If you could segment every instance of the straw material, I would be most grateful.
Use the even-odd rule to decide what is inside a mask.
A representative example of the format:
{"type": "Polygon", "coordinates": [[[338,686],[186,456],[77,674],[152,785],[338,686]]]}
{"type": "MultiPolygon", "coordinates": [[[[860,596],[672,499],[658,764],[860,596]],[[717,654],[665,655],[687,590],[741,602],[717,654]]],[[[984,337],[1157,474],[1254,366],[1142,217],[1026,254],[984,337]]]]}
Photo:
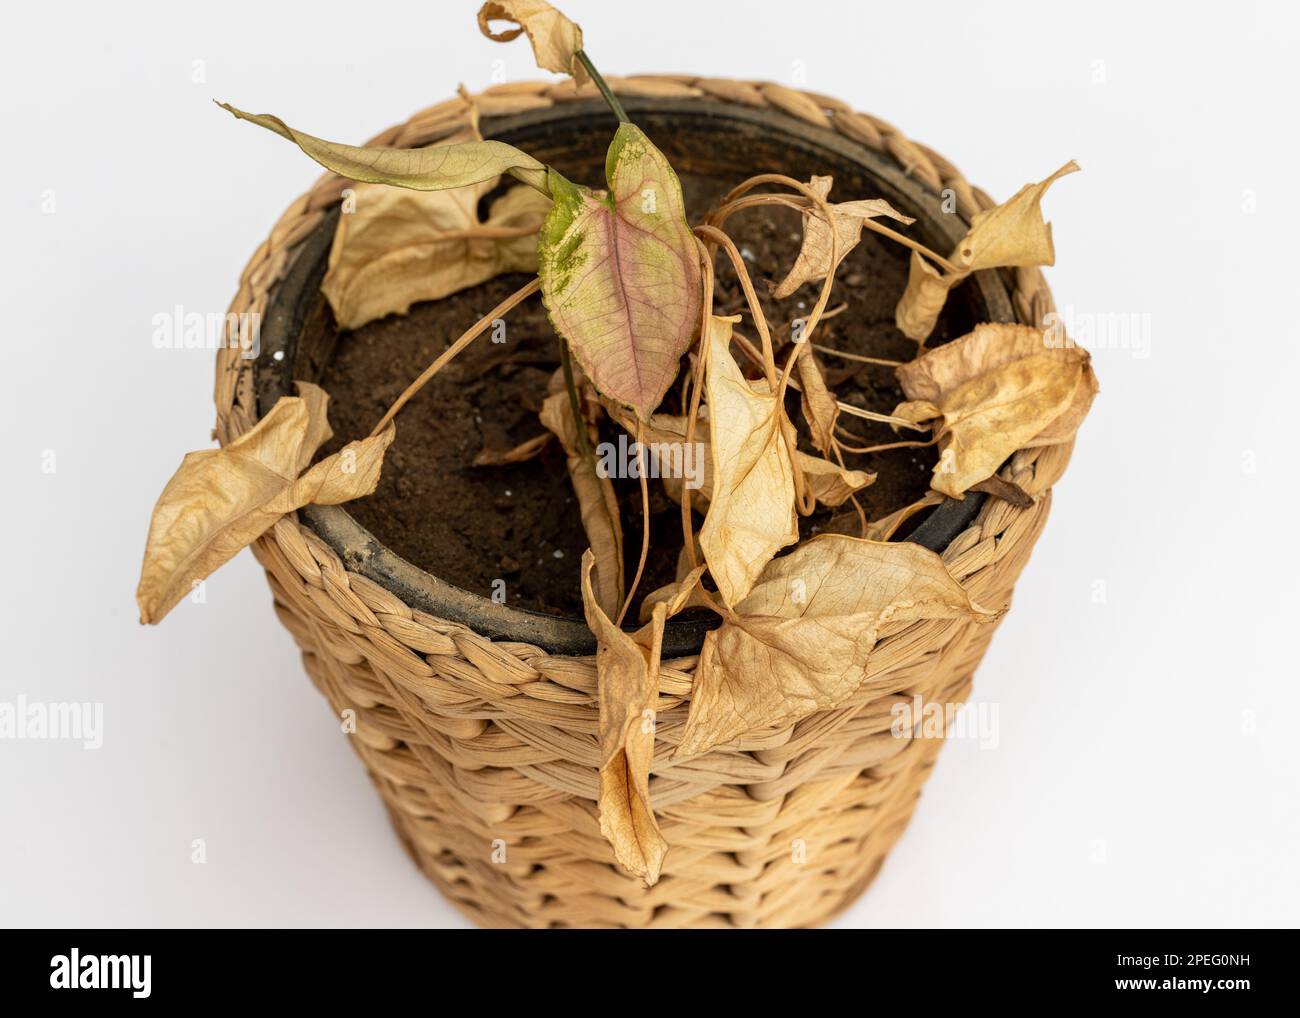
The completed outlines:
{"type": "MultiPolygon", "coordinates": [[[[943,740],[891,736],[891,707],[917,697],[947,705],[963,702],[995,626],[936,620],[890,627],[871,655],[867,680],[848,702],[779,731],[766,732],[685,762],[669,761],[687,716],[695,657],[664,662],[651,797],[669,848],[661,880],[650,889],[618,869],[597,822],[598,764],[595,659],[552,655],[532,645],[492,641],[461,625],[413,610],[392,593],[349,569],[323,541],[292,516],[283,518],[253,546],[269,577],[278,615],[300,645],[307,671],[337,714],[353,710],[358,728],[352,739],[412,857],[445,895],[474,920],[487,926],[788,927],[822,924],[862,893],[907,824],[943,740]]],[[[938,155],[877,118],[852,111],[841,102],[773,84],[674,76],[609,79],[620,94],[704,99],[773,108],[887,154],[932,192],[951,187],[965,217],[995,204],[938,155]]],[[[1046,519],[1051,487],[1067,465],[1072,445],[1018,452],[1002,475],[1038,498],[1024,510],[992,497],[942,556],[950,570],[981,605],[1004,605],[1046,519]]],[[[287,210],[245,269],[231,312],[264,312],[270,292],[345,185],[328,174],[287,210]]],[[[216,386],[217,437],[226,444],[256,423],[252,366],[233,346],[219,352],[216,386]]],[[[483,116],[507,115],[596,95],[590,88],[541,82],[501,85],[473,98],[483,116]]],[[[431,107],[373,140],[372,145],[417,146],[446,135],[463,123],[469,107],[463,96],[431,107]]],[[[1053,302],[1038,268],[1015,270],[1013,300],[1021,321],[1038,324],[1053,302]]]]}

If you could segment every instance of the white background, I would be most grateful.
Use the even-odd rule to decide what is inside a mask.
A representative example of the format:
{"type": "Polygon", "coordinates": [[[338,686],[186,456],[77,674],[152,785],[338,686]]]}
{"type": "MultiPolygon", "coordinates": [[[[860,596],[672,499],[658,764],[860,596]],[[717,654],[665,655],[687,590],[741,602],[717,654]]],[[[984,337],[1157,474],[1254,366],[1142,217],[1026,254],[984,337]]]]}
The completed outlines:
{"type": "MultiPolygon", "coordinates": [[[[1093,352],[1102,389],[1014,605],[977,677],[974,700],[999,709],[997,749],[959,740],[945,749],[913,822],[872,889],[840,922],[846,926],[1295,924],[1300,917],[1296,724],[1300,706],[1296,645],[1296,114],[1300,36],[1295,4],[723,3],[569,1],[596,62],[608,72],[675,71],[779,80],[841,97],[932,145],[999,199],[1075,157],[1086,171],[1056,184],[1044,205],[1055,227],[1059,263],[1048,274],[1059,304],[1082,314],[1149,314],[1149,357],[1118,348],[1093,352]]],[[[352,750],[303,672],[253,558],[245,552],[208,582],[206,605],[183,604],[158,628],[139,627],[132,597],[151,504],[186,450],[205,447],[213,421],[211,352],[154,350],[151,318],[172,309],[224,312],[247,257],[318,170],[290,146],[213,108],[212,97],[272,112],[325,137],[359,141],[454,91],[488,86],[496,60],[512,80],[537,76],[524,42],[498,47],[476,34],[474,3],[19,4],[6,11],[3,95],[3,461],[0,698],[104,703],[104,747],[0,740],[0,925],[465,925],[406,859],[352,750]],[[191,863],[191,841],[202,838],[208,862],[191,863]]]]}

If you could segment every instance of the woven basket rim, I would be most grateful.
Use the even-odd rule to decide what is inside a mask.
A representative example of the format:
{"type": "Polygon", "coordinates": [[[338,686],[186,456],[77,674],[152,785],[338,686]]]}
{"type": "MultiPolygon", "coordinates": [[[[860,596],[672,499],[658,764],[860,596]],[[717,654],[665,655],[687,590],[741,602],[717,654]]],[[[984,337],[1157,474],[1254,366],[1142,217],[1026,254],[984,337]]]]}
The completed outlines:
{"type": "MultiPolygon", "coordinates": [[[[393,591],[414,608],[468,625],[490,637],[538,645],[553,653],[593,653],[596,640],[582,620],[504,604],[465,589],[411,562],[358,522],[345,506],[308,506],[300,514],[309,526],[352,570],[393,591]]],[[[632,114],[719,119],[755,125],[760,131],[849,159],[870,176],[916,199],[925,193],[891,158],[820,126],[810,125],[780,110],[758,109],[707,99],[627,99],[626,106],[632,114]]],[[[274,361],[298,338],[302,316],[294,314],[319,286],[320,269],[329,251],[336,217],[332,209],[299,248],[278,285],[274,286],[263,337],[263,351],[255,370],[260,415],[275,399],[292,391],[293,355],[274,361]],[[270,375],[278,384],[263,384],[270,375]]],[[[502,117],[484,117],[480,125],[485,138],[506,138],[518,144],[517,133],[573,122],[613,119],[602,101],[579,101],[502,117]]],[[[985,498],[976,492],[963,500],[945,499],[907,539],[939,553],[972,521],[985,498]]],[[[665,653],[671,657],[697,653],[705,633],[717,623],[672,621],[665,630],[665,653]]],[[[975,279],[991,320],[1015,320],[1011,302],[997,272],[982,272],[975,279]]],[[[929,217],[928,227],[945,231],[948,240],[956,244],[967,224],[965,216],[929,217]]]]}

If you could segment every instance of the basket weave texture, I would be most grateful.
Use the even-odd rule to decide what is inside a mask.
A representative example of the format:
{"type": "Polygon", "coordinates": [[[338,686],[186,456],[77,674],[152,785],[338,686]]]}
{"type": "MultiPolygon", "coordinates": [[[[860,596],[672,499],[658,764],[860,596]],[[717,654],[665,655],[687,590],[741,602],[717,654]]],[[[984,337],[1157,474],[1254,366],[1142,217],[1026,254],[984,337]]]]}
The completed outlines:
{"type": "MultiPolygon", "coordinates": [[[[917,697],[943,705],[963,702],[995,626],[958,621],[927,621],[886,628],[870,659],[866,681],[848,701],[782,730],[760,733],[688,761],[669,761],[686,721],[696,657],[668,660],[663,666],[650,792],[669,851],[659,883],[649,889],[619,869],[597,822],[599,750],[595,658],[552,655],[533,645],[489,640],[469,628],[413,609],[374,581],[348,570],[335,552],[294,516],[287,516],[257,541],[253,550],[268,574],[277,613],[299,644],[307,672],[336,712],[355,711],[354,743],[414,861],[460,909],[484,926],[785,927],[818,925],[852,902],[870,882],[909,820],[943,740],[891,735],[892,707],[917,697]]],[[[768,83],[667,76],[609,79],[623,95],[718,100],[780,111],[884,153],[933,193],[950,188],[964,217],[995,204],[939,155],[875,117],[853,111],[837,100],[768,83]]],[[[1004,606],[1047,517],[1051,487],[1067,466],[1072,444],[1018,452],[1001,474],[1036,498],[1024,510],[992,497],[941,557],[978,603],[1004,606]]],[[[443,137],[464,123],[472,100],[483,117],[513,114],[595,95],[566,83],[513,83],[435,105],[373,139],[370,145],[417,146],[443,137]]],[[[347,183],[329,173],[286,211],[244,270],[231,312],[264,313],[271,290],[347,183]]],[[[257,422],[251,363],[230,346],[219,353],[216,384],[217,438],[225,445],[257,422]]],[[[1040,270],[1029,267],[1007,275],[1019,320],[1039,324],[1053,304],[1040,270]]]]}

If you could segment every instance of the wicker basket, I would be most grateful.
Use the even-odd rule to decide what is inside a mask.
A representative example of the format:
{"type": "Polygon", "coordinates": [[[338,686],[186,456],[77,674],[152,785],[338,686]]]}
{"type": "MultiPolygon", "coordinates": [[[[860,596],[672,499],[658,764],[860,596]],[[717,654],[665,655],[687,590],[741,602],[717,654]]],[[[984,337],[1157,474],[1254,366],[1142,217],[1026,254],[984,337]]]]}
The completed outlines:
{"type": "MultiPolygon", "coordinates": [[[[270,580],[278,615],[298,642],[309,674],[336,712],[355,711],[354,743],[413,858],[446,896],[476,921],[489,926],[786,927],[821,924],[863,892],[908,821],[943,741],[891,735],[891,707],[919,695],[927,702],[962,703],[995,626],[932,620],[886,629],[870,660],[867,679],[850,701],[784,729],[762,733],[685,762],[669,761],[687,714],[695,659],[688,634],[680,630],[665,652],[651,788],[654,806],[669,848],[660,882],[649,889],[619,869],[597,823],[598,764],[596,678],[589,634],[534,623],[441,583],[386,552],[339,510],[283,518],[253,546],[270,580]]],[[[636,118],[637,105],[775,117],[801,138],[881,167],[880,174],[933,195],[949,188],[963,217],[993,204],[940,157],[879,120],[832,100],[770,84],[679,77],[611,79],[636,118]]],[[[949,569],[982,605],[1004,605],[1048,514],[1051,487],[1069,462],[1069,445],[1016,453],[1002,474],[1036,497],[1030,508],[971,498],[939,548],[949,569]]],[[[313,242],[319,246],[345,182],[329,174],[289,208],[244,271],[231,311],[263,313],[279,329],[297,327],[275,297],[313,242]]],[[[219,354],[216,388],[217,436],[224,444],[248,430],[258,418],[261,367],[230,348],[219,354]]],[[[496,87],[475,98],[486,135],[539,111],[577,108],[591,97],[570,84],[527,83],[496,87]]],[[[423,111],[371,143],[415,147],[449,134],[469,115],[466,98],[456,98],[423,111]]],[[[1005,316],[1036,324],[1053,307],[1040,271],[1031,269],[988,276],[1004,296],[1005,316]]]]}

